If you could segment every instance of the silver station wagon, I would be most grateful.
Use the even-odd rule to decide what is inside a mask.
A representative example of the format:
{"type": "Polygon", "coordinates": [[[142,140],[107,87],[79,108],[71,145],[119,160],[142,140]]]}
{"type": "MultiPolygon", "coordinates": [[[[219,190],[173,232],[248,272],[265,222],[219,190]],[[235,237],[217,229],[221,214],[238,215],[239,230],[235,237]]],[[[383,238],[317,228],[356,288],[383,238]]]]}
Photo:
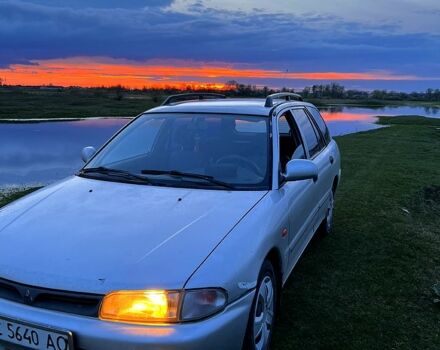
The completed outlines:
{"type": "Polygon", "coordinates": [[[295,94],[284,93],[271,95],[264,99],[229,99],[219,94],[203,94],[172,95],[160,106],[140,115],[120,131],[98,151],[88,146],[81,152],[86,165],[74,176],[35,192],[5,207],[0,210],[0,349],[88,350],[139,349],[185,349],[189,350],[240,349],[269,349],[283,285],[316,231],[330,232],[332,228],[334,197],[340,177],[340,154],[318,110],[295,94]]]}

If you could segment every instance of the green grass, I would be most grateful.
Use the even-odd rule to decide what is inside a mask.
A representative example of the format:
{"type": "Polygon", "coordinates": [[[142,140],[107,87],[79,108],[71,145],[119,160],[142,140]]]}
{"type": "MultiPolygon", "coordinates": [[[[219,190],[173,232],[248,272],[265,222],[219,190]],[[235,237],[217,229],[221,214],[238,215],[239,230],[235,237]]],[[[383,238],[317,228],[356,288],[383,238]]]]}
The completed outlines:
{"type": "Polygon", "coordinates": [[[434,303],[433,285],[440,282],[440,120],[412,117],[399,118],[381,118],[380,122],[393,125],[388,128],[340,137],[336,140],[340,146],[343,161],[342,180],[337,196],[334,234],[328,237],[315,239],[295,269],[283,292],[279,323],[275,336],[275,349],[440,349],[440,306],[434,303]]]}
{"type": "Polygon", "coordinates": [[[0,208],[13,201],[33,192],[39,188],[28,188],[30,189],[20,190],[15,190],[9,191],[2,193],[0,190],[0,208]]]}
{"type": "Polygon", "coordinates": [[[135,116],[140,113],[157,105],[162,100],[163,96],[149,93],[135,92],[122,92],[122,99],[118,99],[117,91],[84,89],[60,90],[49,91],[36,89],[20,89],[0,88],[0,119],[6,119],[79,118],[110,116],[135,116]]]}
{"type": "MultiPolygon", "coordinates": [[[[342,180],[337,196],[334,233],[328,237],[314,239],[288,281],[283,293],[279,320],[274,339],[274,349],[338,349],[440,349],[440,305],[433,302],[436,297],[432,287],[440,281],[440,120],[416,117],[384,118],[379,121],[392,127],[336,138],[341,150],[343,162],[342,180]]],[[[18,197],[17,193],[12,197],[0,200],[0,206],[18,197]]]]}

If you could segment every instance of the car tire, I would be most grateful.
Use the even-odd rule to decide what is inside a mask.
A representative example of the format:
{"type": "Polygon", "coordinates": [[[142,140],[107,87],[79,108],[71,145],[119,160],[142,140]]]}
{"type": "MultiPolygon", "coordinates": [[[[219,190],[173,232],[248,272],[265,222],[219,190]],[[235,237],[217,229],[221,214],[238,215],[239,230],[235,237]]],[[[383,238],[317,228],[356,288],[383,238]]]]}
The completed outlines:
{"type": "Polygon", "coordinates": [[[326,212],[326,216],[321,224],[320,230],[323,235],[329,235],[333,232],[334,220],[334,190],[330,191],[330,195],[328,207],[326,212]]]}
{"type": "Polygon", "coordinates": [[[256,291],[250,313],[245,337],[242,350],[269,350],[272,338],[277,311],[278,295],[278,280],[272,263],[267,259],[263,264],[259,276],[256,291]]]}

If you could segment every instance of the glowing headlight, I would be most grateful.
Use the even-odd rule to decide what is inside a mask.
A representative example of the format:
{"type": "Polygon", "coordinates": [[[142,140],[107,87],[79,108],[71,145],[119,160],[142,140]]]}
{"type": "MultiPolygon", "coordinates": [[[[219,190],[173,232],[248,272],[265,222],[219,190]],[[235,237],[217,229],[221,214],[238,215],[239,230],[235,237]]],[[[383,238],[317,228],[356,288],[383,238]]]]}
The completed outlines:
{"type": "Polygon", "coordinates": [[[120,291],[111,293],[105,296],[101,306],[99,315],[100,319],[107,320],[125,322],[143,323],[156,322],[176,322],[177,318],[180,296],[180,292],[171,292],[151,290],[145,291],[120,291]]]}
{"type": "Polygon", "coordinates": [[[152,290],[138,291],[121,291],[113,292],[105,296],[102,302],[99,314],[100,319],[118,322],[125,322],[146,324],[151,323],[172,323],[182,321],[187,321],[201,319],[212,315],[220,311],[225,307],[227,300],[226,294],[223,290],[217,289],[201,289],[199,290],[175,291],[152,290]]]}

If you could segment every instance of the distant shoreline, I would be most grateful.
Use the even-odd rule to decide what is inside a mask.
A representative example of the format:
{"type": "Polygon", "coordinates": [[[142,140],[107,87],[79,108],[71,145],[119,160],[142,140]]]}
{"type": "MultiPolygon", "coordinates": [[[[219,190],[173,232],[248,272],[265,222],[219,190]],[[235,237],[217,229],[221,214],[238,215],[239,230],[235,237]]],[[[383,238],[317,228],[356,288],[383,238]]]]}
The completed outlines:
{"type": "Polygon", "coordinates": [[[0,119],[0,123],[34,123],[55,122],[70,122],[87,120],[91,120],[114,119],[125,119],[129,120],[135,118],[130,116],[105,116],[101,117],[89,117],[67,118],[6,118],[0,119]]]}
{"type": "MultiPolygon", "coordinates": [[[[12,123],[21,122],[66,121],[75,121],[96,118],[132,118],[147,110],[159,106],[166,97],[175,92],[169,91],[136,91],[124,90],[119,92],[111,89],[75,89],[47,90],[23,88],[0,87],[0,122],[12,123]]],[[[310,96],[304,99],[320,107],[336,107],[341,106],[373,108],[380,108],[388,106],[417,106],[429,108],[440,108],[440,101],[391,100],[371,99],[325,98],[314,98],[310,96]]],[[[248,96],[244,93],[240,95],[230,97],[243,98],[248,96]]],[[[257,97],[261,98],[262,96],[249,95],[248,97],[257,97]]]]}

